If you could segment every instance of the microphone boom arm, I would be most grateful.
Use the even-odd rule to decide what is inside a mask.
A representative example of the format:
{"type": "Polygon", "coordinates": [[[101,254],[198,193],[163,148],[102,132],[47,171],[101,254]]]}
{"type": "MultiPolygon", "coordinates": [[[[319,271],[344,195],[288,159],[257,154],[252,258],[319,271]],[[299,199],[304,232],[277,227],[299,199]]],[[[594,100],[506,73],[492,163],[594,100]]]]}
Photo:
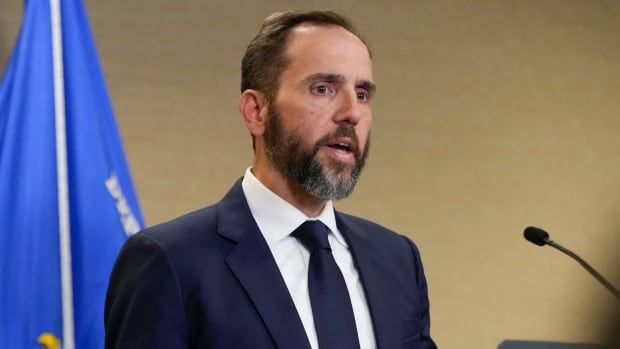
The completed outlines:
{"type": "Polygon", "coordinates": [[[574,259],[575,260],[604,286],[620,301],[620,292],[592,267],[586,262],[581,258],[573,252],[559,244],[549,239],[545,239],[545,243],[553,247],[574,259]]]}

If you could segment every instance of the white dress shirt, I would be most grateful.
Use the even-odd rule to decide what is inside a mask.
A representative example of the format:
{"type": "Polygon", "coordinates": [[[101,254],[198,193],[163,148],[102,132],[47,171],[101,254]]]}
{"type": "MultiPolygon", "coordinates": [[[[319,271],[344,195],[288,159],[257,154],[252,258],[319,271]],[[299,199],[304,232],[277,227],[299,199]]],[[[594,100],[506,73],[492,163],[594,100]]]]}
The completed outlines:
{"type": "Polygon", "coordinates": [[[322,212],[316,217],[309,217],[264,186],[252,173],[251,168],[247,168],[242,183],[242,187],[251,212],[269,247],[294,303],[305,330],[312,349],[319,349],[308,289],[308,274],[309,252],[303,245],[290,235],[294,230],[307,220],[319,220],[329,228],[328,240],[330,244],[334,258],[344,277],[352,305],[361,349],[376,349],[374,331],[364,291],[347,244],[337,227],[332,201],[327,202],[322,212]]]}

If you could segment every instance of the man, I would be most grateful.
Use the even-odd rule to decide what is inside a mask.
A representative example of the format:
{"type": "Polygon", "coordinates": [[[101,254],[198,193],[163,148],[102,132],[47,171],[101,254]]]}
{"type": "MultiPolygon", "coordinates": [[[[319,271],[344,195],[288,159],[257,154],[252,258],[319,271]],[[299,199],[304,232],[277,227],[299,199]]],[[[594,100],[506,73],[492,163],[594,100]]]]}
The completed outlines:
{"type": "Polygon", "coordinates": [[[254,164],[219,203],[139,233],[127,241],[118,258],[111,277],[105,311],[106,348],[278,348],[282,349],[413,348],[436,348],[429,334],[429,309],[426,283],[418,251],[411,241],[371,222],[334,211],[331,200],[344,198],[352,191],[368,154],[371,122],[371,102],[375,91],[370,53],[346,18],[333,12],[312,11],[283,13],[270,16],[248,47],[242,63],[242,84],[239,108],[253,141],[255,156],[254,164]]]}

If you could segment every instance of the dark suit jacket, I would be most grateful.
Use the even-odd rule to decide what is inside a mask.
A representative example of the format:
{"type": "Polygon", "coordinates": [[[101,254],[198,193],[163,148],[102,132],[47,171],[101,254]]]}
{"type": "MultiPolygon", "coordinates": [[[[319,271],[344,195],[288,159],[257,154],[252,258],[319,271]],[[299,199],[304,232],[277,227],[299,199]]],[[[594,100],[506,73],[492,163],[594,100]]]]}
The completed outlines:
{"type": "MultiPolygon", "coordinates": [[[[231,349],[301,349],[310,348],[303,326],[274,259],[249,209],[239,180],[224,198],[218,203],[163,224],[149,228],[131,237],[122,249],[112,272],[105,307],[106,348],[142,349],[212,348],[231,349]]],[[[379,349],[412,348],[437,348],[429,336],[429,307],[426,283],[418,250],[411,241],[369,221],[336,212],[337,224],[349,245],[364,288],[374,327],[377,344],[379,349]]]]}

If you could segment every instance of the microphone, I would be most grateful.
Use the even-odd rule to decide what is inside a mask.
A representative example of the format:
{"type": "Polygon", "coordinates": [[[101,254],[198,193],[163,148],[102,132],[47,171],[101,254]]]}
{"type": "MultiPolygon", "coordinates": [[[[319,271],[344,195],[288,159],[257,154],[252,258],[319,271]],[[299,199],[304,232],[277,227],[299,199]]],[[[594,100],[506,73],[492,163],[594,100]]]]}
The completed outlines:
{"type": "Polygon", "coordinates": [[[605,287],[620,301],[620,292],[615,288],[601,275],[578,255],[554,241],[550,240],[549,235],[545,230],[532,226],[525,228],[524,233],[525,239],[539,246],[549,245],[569,256],[574,259],[605,287]]]}
{"type": "Polygon", "coordinates": [[[549,234],[545,231],[539,228],[530,226],[531,227],[527,227],[524,231],[524,237],[529,241],[539,246],[543,246],[549,242],[549,234]]]}

